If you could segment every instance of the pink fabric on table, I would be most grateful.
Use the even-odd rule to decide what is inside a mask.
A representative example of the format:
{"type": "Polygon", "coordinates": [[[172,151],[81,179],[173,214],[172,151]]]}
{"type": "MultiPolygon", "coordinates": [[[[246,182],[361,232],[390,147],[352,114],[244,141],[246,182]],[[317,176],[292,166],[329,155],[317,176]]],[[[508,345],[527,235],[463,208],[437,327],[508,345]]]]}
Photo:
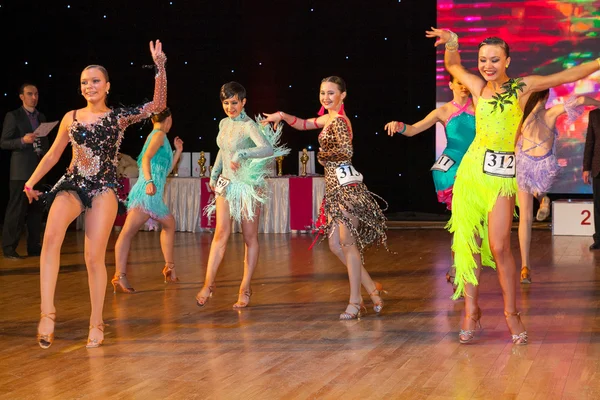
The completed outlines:
{"type": "Polygon", "coordinates": [[[313,199],[312,201],[313,181],[312,177],[291,177],[289,180],[289,195],[290,217],[290,230],[308,230],[312,228],[313,221],[312,221],[313,199]]]}
{"type": "Polygon", "coordinates": [[[204,213],[204,209],[207,205],[211,203],[215,195],[209,186],[210,178],[206,177],[202,177],[200,180],[200,227],[204,229],[215,228],[216,224],[216,214],[212,213],[210,217],[206,216],[204,213]]]}
{"type": "MultiPolygon", "coordinates": [[[[130,185],[129,178],[119,178],[118,180],[119,186],[117,192],[118,196],[121,201],[125,202],[130,191],[130,185]]],[[[116,216],[114,226],[122,227],[124,225],[127,215],[126,211],[125,213],[116,216]]]]}

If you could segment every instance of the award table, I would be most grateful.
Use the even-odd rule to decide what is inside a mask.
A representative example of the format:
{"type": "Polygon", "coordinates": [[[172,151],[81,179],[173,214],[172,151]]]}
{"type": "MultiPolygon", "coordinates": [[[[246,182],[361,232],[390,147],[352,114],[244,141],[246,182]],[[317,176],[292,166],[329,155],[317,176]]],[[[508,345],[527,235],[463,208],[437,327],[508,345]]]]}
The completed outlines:
{"type": "MultiPolygon", "coordinates": [[[[259,221],[259,233],[286,233],[298,231],[310,231],[318,217],[320,208],[325,192],[325,182],[322,176],[285,176],[266,179],[269,196],[267,202],[261,206],[259,221]]],[[[209,186],[209,178],[183,177],[175,177],[169,176],[165,187],[164,198],[166,204],[175,218],[177,231],[195,232],[205,230],[211,230],[215,228],[215,220],[214,215],[210,218],[203,214],[203,210],[213,199],[214,195],[209,186]]],[[[129,190],[136,182],[137,178],[126,178],[121,180],[122,189],[120,193],[121,198],[125,197],[129,190]]],[[[115,222],[115,226],[123,226],[126,216],[118,216],[115,222]]],[[[240,232],[241,228],[238,224],[232,223],[232,232],[240,232]]],[[[83,228],[83,219],[81,216],[77,222],[77,229],[83,228]]],[[[153,229],[152,223],[147,223],[143,229],[153,229]]]]}

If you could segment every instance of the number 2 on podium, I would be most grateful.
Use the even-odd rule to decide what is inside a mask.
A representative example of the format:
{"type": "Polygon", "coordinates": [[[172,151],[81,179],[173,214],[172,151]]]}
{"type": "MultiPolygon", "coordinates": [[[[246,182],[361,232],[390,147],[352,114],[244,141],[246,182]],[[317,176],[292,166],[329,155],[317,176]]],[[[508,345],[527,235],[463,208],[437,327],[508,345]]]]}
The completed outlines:
{"type": "Polygon", "coordinates": [[[585,216],[583,220],[581,221],[581,225],[591,225],[589,219],[591,216],[591,212],[588,210],[582,210],[580,214],[585,216]]]}

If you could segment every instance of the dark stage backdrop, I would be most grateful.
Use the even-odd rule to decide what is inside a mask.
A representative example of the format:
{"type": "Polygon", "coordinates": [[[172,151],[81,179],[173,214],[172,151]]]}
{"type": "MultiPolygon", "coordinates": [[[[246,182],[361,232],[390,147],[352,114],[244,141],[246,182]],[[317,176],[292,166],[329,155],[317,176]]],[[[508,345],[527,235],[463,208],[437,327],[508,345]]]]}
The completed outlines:
{"type": "MultiPolygon", "coordinates": [[[[411,138],[386,136],[382,126],[391,120],[417,121],[435,106],[435,51],[432,40],[425,38],[424,31],[436,22],[436,0],[312,1],[155,1],[47,1],[42,3],[12,0],[1,2],[0,13],[1,19],[0,30],[3,41],[3,72],[0,76],[0,111],[2,115],[20,105],[17,88],[24,80],[36,82],[40,92],[39,109],[51,120],[60,119],[68,111],[86,105],[77,91],[80,72],[88,64],[102,64],[108,69],[111,81],[110,106],[138,104],[151,98],[153,91],[153,70],[141,66],[152,63],[148,48],[149,41],[160,37],[168,58],[168,103],[173,111],[174,124],[170,137],[179,136],[184,140],[184,151],[209,151],[215,155],[218,121],[224,116],[218,96],[220,85],[234,79],[248,89],[247,111],[249,115],[280,110],[303,117],[315,117],[319,107],[318,94],[320,79],[330,75],[340,75],[348,84],[346,108],[354,127],[355,166],[364,174],[368,187],[389,201],[389,212],[413,211],[443,213],[445,208],[437,203],[429,170],[435,152],[433,131],[411,138]]],[[[318,149],[317,131],[300,132],[286,126],[282,137],[294,153],[284,161],[284,173],[297,173],[297,152],[308,145],[318,149]]],[[[147,124],[128,129],[121,151],[136,158],[151,127],[147,124]]],[[[1,152],[1,210],[5,210],[8,176],[8,152],[1,152]]],[[[62,160],[48,177],[55,182],[71,160],[69,146],[62,160]]]]}

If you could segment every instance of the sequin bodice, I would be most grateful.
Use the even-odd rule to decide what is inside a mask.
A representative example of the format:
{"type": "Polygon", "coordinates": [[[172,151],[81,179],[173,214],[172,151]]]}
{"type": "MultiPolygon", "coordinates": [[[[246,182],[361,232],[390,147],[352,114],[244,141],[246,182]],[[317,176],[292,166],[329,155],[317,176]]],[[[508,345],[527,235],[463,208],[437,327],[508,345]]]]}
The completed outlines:
{"type": "Polygon", "coordinates": [[[501,151],[512,152],[515,148],[515,143],[516,133],[523,114],[516,96],[513,95],[511,103],[504,104],[502,109],[496,105],[496,99],[491,99],[479,98],[476,110],[476,136],[473,142],[472,146],[481,147],[496,151],[501,151]]]}
{"type": "Polygon", "coordinates": [[[130,125],[148,118],[154,113],[158,113],[166,108],[166,98],[167,84],[165,67],[166,57],[160,53],[156,58],[156,68],[154,96],[152,101],[137,107],[127,107],[112,109],[92,123],[81,122],[77,118],[77,111],[73,111],[73,121],[67,130],[73,150],[73,160],[69,170],[57,183],[49,193],[48,202],[51,203],[55,195],[62,190],[69,190],[76,191],[83,204],[87,208],[91,206],[94,197],[110,190],[116,191],[117,185],[117,170],[119,149],[125,129],[130,125]]]}

